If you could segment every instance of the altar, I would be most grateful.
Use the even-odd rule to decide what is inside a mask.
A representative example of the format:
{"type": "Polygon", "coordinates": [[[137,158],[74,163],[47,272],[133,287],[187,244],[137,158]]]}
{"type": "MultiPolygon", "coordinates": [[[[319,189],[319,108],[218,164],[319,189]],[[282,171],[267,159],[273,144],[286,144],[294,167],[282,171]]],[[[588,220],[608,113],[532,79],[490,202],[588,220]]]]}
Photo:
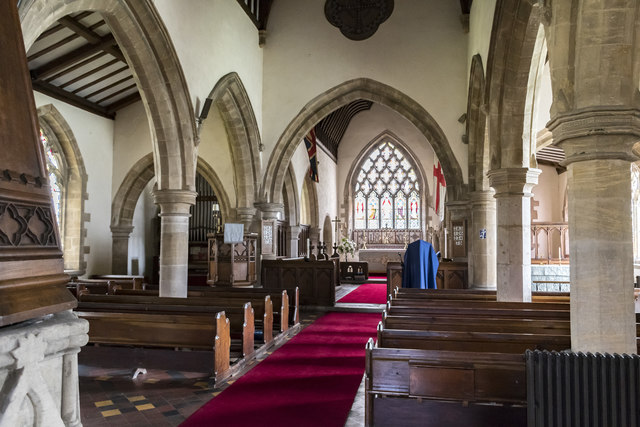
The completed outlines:
{"type": "Polygon", "coordinates": [[[386,274],[387,264],[389,262],[401,262],[404,258],[405,249],[401,246],[394,248],[395,247],[359,249],[358,254],[358,258],[360,262],[367,262],[369,274],[386,274]]]}

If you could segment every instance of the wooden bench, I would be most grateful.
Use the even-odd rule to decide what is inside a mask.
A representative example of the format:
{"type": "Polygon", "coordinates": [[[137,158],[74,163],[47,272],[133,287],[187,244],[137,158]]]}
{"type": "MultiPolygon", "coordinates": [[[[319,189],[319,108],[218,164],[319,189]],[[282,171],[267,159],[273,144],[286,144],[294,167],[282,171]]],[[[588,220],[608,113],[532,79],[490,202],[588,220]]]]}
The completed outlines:
{"type": "Polygon", "coordinates": [[[514,426],[526,425],[526,376],[524,358],[522,354],[505,354],[486,352],[472,352],[440,351],[413,349],[380,348],[370,339],[366,347],[365,396],[365,425],[370,426],[378,425],[429,426],[458,425],[470,425],[483,427],[514,426]]]}
{"type": "Polygon", "coordinates": [[[143,346],[176,348],[180,347],[213,352],[213,375],[216,382],[223,381],[232,375],[232,371],[230,367],[231,325],[224,311],[213,313],[176,313],[156,311],[138,312],[119,310],[114,306],[101,310],[95,307],[79,307],[76,311],[79,317],[86,319],[90,322],[89,342],[101,344],[143,346]]]}
{"type": "Polygon", "coordinates": [[[146,282],[144,276],[136,275],[92,275],[88,278],[91,280],[102,280],[120,282],[129,282],[133,284],[133,289],[143,289],[146,282]]]}
{"type": "MultiPolygon", "coordinates": [[[[125,313],[138,313],[143,312],[152,313],[182,314],[186,315],[195,314],[210,315],[225,311],[226,316],[231,322],[231,336],[240,338],[242,353],[244,357],[251,355],[255,349],[254,341],[255,329],[255,313],[250,302],[242,302],[238,300],[226,301],[198,301],[178,298],[166,298],[146,296],[98,295],[81,295],[77,311],[99,311],[103,312],[107,311],[125,313]]],[[[92,338],[90,330],[90,343],[92,338]]]]}
{"type": "MultiPolygon", "coordinates": [[[[496,291],[488,290],[454,290],[424,289],[402,288],[395,288],[391,294],[393,298],[400,298],[404,297],[418,299],[436,299],[455,300],[459,299],[470,300],[479,300],[496,301],[496,291]]],[[[557,292],[532,292],[532,302],[560,302],[569,303],[569,293],[557,292]]]]}
{"type": "MultiPolygon", "coordinates": [[[[299,325],[298,290],[296,288],[294,315],[290,316],[289,298],[286,291],[277,292],[271,292],[263,290],[254,290],[247,288],[232,288],[211,290],[204,286],[202,290],[189,290],[186,300],[193,301],[197,304],[229,304],[247,301],[251,302],[256,314],[257,322],[262,328],[265,343],[271,342],[273,338],[273,327],[283,333],[289,329],[289,325],[295,326],[299,325]],[[280,308],[277,312],[273,310],[273,305],[280,308]]],[[[132,295],[158,297],[158,290],[150,289],[146,290],[116,290],[115,295],[132,295]]]]}
{"type": "Polygon", "coordinates": [[[298,286],[301,291],[301,299],[300,303],[306,306],[335,306],[335,289],[339,282],[339,261],[335,259],[318,261],[305,261],[301,258],[292,260],[263,260],[261,264],[261,282],[264,289],[288,290],[292,291],[298,286]]]}

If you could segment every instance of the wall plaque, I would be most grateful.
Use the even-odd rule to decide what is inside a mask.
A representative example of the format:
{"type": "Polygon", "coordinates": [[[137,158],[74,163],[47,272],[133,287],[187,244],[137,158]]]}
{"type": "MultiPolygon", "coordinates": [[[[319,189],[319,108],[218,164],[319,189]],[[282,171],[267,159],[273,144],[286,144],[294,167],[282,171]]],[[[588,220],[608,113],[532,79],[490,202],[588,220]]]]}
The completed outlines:
{"type": "Polygon", "coordinates": [[[451,256],[455,258],[456,257],[466,257],[466,224],[464,220],[457,220],[452,222],[452,247],[451,256]]]}

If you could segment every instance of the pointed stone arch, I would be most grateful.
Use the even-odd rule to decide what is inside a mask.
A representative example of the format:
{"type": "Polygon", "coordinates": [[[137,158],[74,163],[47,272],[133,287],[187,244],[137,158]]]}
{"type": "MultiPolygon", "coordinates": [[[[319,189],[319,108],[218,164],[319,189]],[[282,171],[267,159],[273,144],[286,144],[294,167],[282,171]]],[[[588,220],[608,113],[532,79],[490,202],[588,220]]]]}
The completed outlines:
{"type": "Polygon", "coordinates": [[[360,78],[347,81],[319,95],[308,103],[289,124],[279,139],[270,157],[266,172],[261,195],[269,201],[278,202],[280,197],[284,178],[284,174],[278,173],[289,164],[295,150],[309,130],[323,118],[336,109],[358,99],[364,99],[379,103],[392,109],[414,124],[430,143],[442,165],[453,200],[458,199],[465,190],[461,168],[442,129],[429,113],[417,102],[402,92],[392,87],[368,78],[360,78]]]}
{"type": "MultiPolygon", "coordinates": [[[[126,274],[127,268],[128,241],[133,228],[133,218],[137,202],[147,185],[155,176],[153,154],[149,153],[133,165],[123,180],[114,197],[111,210],[111,228],[113,241],[112,260],[112,274],[126,274]]],[[[231,210],[229,198],[219,178],[211,166],[204,159],[198,158],[197,163],[197,172],[201,174],[212,187],[219,201],[222,218],[230,218],[231,210]]]]}
{"type": "Polygon", "coordinates": [[[109,27],[133,72],[150,124],[153,142],[153,154],[159,190],[193,190],[195,185],[196,135],[195,118],[185,78],[176,52],[167,30],[151,0],[26,0],[21,2],[19,9],[26,51],[33,44],[39,35],[61,17],[78,12],[89,10],[100,12],[109,27]]]}
{"type": "Polygon", "coordinates": [[[290,226],[294,226],[299,224],[300,210],[300,199],[296,183],[295,173],[292,164],[290,164],[287,170],[283,189],[286,193],[285,206],[285,214],[290,226]]]}
{"type": "Polygon", "coordinates": [[[530,164],[530,154],[523,141],[526,98],[532,59],[535,46],[544,6],[536,2],[534,6],[529,0],[499,0],[496,9],[487,64],[486,91],[485,98],[489,103],[490,166],[492,170],[502,168],[528,168],[530,164]]]}
{"type": "Polygon", "coordinates": [[[88,197],[87,190],[87,182],[88,178],[83,159],[76,139],[69,125],[62,115],[51,103],[37,108],[38,119],[45,135],[50,139],[55,138],[55,143],[61,148],[67,172],[64,193],[64,209],[61,224],[64,230],[62,230],[64,254],[64,269],[74,275],[83,275],[86,270],[85,256],[89,248],[84,246],[86,233],[85,223],[87,218],[84,212],[85,202],[88,197]]]}
{"type": "Polygon", "coordinates": [[[219,110],[229,137],[231,154],[234,167],[234,178],[237,195],[237,206],[243,208],[253,208],[254,203],[260,184],[259,178],[261,173],[261,168],[259,152],[261,141],[258,125],[255,116],[248,94],[240,78],[237,73],[231,72],[220,79],[210,93],[208,97],[219,110]]]}
{"type": "Polygon", "coordinates": [[[489,186],[487,174],[489,170],[489,153],[488,138],[486,138],[486,107],[484,98],[485,90],[485,76],[481,56],[477,53],[472,59],[469,84],[466,129],[466,133],[468,138],[469,180],[469,192],[488,190],[489,186]]]}

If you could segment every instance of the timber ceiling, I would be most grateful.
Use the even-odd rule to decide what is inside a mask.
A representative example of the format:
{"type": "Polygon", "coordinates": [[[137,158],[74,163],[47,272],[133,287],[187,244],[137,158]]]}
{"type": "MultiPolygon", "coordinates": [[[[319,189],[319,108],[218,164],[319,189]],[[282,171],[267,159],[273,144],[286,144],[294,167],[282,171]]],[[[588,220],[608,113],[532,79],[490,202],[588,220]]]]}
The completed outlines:
{"type": "Polygon", "coordinates": [[[41,34],[26,54],[34,90],[107,118],[114,118],[117,110],[140,100],[140,95],[132,71],[129,67],[110,30],[98,12],[82,12],[63,17],[41,34]]]}
{"type": "Polygon", "coordinates": [[[360,112],[371,109],[373,102],[365,100],[357,100],[339,108],[328,115],[315,126],[315,132],[319,141],[332,155],[337,160],[338,147],[353,117],[360,112]]]}

